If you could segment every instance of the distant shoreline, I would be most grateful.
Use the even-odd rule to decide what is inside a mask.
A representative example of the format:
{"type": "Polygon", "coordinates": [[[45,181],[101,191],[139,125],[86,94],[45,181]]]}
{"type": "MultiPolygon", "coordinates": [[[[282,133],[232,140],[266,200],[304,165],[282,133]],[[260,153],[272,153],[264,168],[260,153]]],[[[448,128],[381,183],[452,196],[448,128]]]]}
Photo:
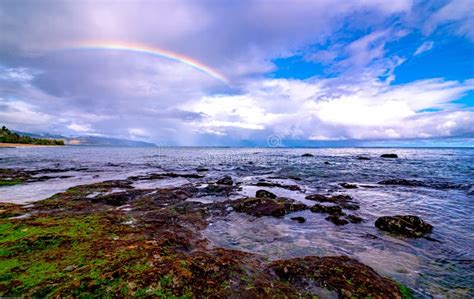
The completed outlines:
{"type": "Polygon", "coordinates": [[[27,147],[58,147],[63,145],[45,145],[29,144],[11,143],[0,143],[0,148],[10,148],[27,147]]]}

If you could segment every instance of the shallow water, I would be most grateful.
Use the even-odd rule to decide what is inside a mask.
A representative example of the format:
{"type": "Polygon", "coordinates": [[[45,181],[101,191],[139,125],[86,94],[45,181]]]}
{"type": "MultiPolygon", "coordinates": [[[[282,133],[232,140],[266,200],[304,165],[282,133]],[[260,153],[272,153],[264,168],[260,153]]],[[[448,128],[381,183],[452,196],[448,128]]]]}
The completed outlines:
{"type": "MultiPolygon", "coordinates": [[[[362,206],[356,213],[367,220],[361,224],[350,224],[341,227],[324,220],[324,215],[305,211],[293,213],[282,218],[263,217],[257,218],[232,212],[226,219],[216,219],[203,233],[214,245],[258,253],[272,259],[311,255],[349,255],[374,268],[380,273],[401,281],[413,289],[417,297],[446,297],[463,298],[474,297],[474,192],[474,149],[368,149],[354,148],[332,149],[190,148],[121,148],[59,147],[55,148],[32,148],[0,149],[0,168],[42,169],[47,168],[86,168],[80,171],[68,171],[63,174],[73,177],[0,188],[0,201],[22,203],[43,199],[72,186],[154,172],[195,173],[198,167],[208,168],[204,179],[171,178],[162,180],[135,182],[134,188],[164,188],[190,183],[203,184],[229,174],[243,187],[238,196],[253,196],[258,189],[266,189],[279,195],[301,201],[309,205],[315,204],[303,198],[314,192],[332,194],[338,193],[349,194],[362,206]],[[378,216],[404,213],[418,215],[435,227],[430,237],[436,240],[399,238],[379,231],[372,225],[378,216]],[[422,187],[378,185],[379,181],[393,178],[416,179],[427,183],[422,187]],[[302,191],[251,186],[260,179],[291,185],[300,185],[302,191]],[[347,190],[338,186],[342,182],[357,183],[360,188],[347,190]],[[380,153],[397,153],[401,159],[380,159],[380,153]],[[307,221],[301,224],[291,220],[295,216],[304,216],[307,221]],[[314,157],[300,157],[304,153],[312,153],[314,157]],[[368,157],[372,160],[357,160],[359,156],[368,157]]],[[[203,199],[209,201],[226,199],[217,197],[203,199]]]]}

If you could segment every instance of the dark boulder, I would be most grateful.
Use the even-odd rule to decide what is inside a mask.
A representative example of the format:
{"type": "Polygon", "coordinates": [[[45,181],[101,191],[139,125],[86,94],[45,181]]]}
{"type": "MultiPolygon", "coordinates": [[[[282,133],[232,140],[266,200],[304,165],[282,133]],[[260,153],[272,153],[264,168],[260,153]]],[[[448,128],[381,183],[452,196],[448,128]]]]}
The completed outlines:
{"type": "Polygon", "coordinates": [[[274,199],[278,197],[273,193],[266,190],[257,190],[256,193],[255,197],[260,198],[269,198],[274,199]]]}
{"type": "Polygon", "coordinates": [[[294,221],[296,221],[300,223],[303,223],[307,220],[303,217],[299,216],[300,217],[291,217],[290,219],[294,221]]]}
{"type": "Polygon", "coordinates": [[[396,154],[383,154],[379,157],[384,158],[390,158],[394,159],[398,158],[398,155],[396,154]]]}
{"type": "Polygon", "coordinates": [[[231,177],[230,176],[226,176],[222,178],[217,181],[216,184],[223,185],[229,185],[229,186],[233,185],[233,181],[231,177]]]}
{"type": "Polygon", "coordinates": [[[433,226],[423,221],[420,217],[411,215],[397,215],[395,216],[384,216],[377,219],[375,223],[376,227],[384,231],[408,237],[421,237],[425,234],[432,233],[433,226]]]}
{"type": "Polygon", "coordinates": [[[314,157],[314,155],[309,153],[306,153],[301,156],[303,157],[314,157]]]}
{"type": "Polygon", "coordinates": [[[254,216],[258,217],[263,216],[272,216],[276,217],[283,216],[289,213],[294,211],[298,211],[307,209],[307,206],[290,199],[282,198],[270,199],[272,198],[242,198],[233,202],[233,204],[235,211],[248,214],[254,216]]]}
{"type": "Polygon", "coordinates": [[[360,156],[356,158],[358,159],[356,160],[372,160],[368,157],[360,156]]]}
{"type": "Polygon", "coordinates": [[[331,214],[342,215],[343,213],[341,207],[336,205],[329,206],[325,206],[320,204],[315,204],[314,206],[310,208],[310,211],[316,213],[326,213],[331,214]]]}

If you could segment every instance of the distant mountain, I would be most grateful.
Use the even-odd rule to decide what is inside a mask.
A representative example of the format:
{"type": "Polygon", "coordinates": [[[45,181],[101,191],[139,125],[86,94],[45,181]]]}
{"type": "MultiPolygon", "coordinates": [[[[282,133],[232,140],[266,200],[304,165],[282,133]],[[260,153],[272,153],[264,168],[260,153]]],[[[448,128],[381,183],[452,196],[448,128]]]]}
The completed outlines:
{"type": "Polygon", "coordinates": [[[116,146],[123,147],[156,147],[156,145],[152,143],[147,142],[124,139],[104,137],[94,136],[89,136],[67,137],[60,135],[56,134],[42,133],[30,133],[14,131],[20,135],[29,136],[33,138],[58,139],[62,139],[66,145],[83,146],[107,146],[112,147],[116,146]]]}
{"type": "Polygon", "coordinates": [[[131,147],[156,147],[155,144],[142,141],[138,141],[123,139],[112,138],[92,136],[79,136],[81,137],[64,138],[66,145],[89,146],[109,146],[114,147],[112,146],[131,147]]]}

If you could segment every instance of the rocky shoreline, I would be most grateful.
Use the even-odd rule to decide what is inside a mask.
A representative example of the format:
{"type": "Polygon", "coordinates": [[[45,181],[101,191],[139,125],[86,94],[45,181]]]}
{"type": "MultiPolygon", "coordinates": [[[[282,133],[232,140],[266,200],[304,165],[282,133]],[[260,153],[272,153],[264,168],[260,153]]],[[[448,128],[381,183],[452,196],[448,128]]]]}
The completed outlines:
{"type": "MultiPolygon", "coordinates": [[[[279,197],[265,190],[259,190],[255,196],[206,204],[186,199],[213,194],[226,196],[241,187],[226,176],[202,189],[195,183],[173,188],[134,189],[133,183],[140,180],[174,177],[202,178],[201,175],[163,173],[73,187],[48,199],[29,205],[0,204],[0,237],[1,251],[0,296],[93,296],[190,298],[213,297],[217,298],[250,297],[274,297],[297,298],[305,297],[340,298],[366,297],[379,298],[406,298],[411,296],[409,290],[392,280],[382,277],[369,267],[347,256],[308,257],[271,261],[260,255],[230,249],[213,247],[201,233],[210,223],[231,213],[244,213],[257,217],[279,217],[300,210],[308,209],[329,214],[328,220],[336,224],[345,221],[360,222],[356,215],[346,215],[342,209],[353,211],[359,207],[350,197],[336,196],[310,195],[309,199],[319,202],[310,207],[291,199],[279,197]]],[[[8,175],[26,182],[30,179],[27,172],[9,170],[8,175]]],[[[301,223],[304,219],[294,219],[301,223]]],[[[4,179],[8,176],[3,170],[4,179]]]]}

